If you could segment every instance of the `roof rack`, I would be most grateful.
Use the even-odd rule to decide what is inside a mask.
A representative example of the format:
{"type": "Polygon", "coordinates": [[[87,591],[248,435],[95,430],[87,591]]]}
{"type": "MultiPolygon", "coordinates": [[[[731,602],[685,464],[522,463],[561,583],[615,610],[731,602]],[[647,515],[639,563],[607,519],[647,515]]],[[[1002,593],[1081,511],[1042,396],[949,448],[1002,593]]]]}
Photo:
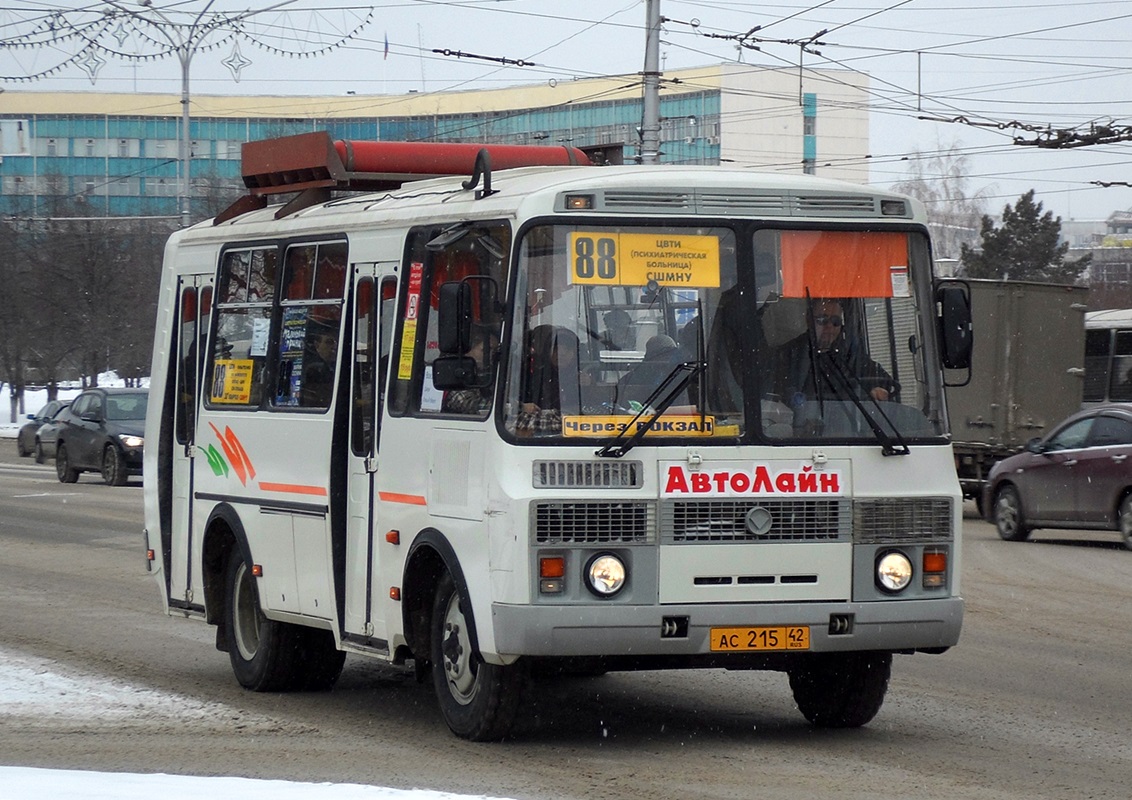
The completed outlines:
{"type": "Polygon", "coordinates": [[[266,207],[268,194],[299,193],[275,213],[277,219],[330,199],[332,191],[378,191],[398,188],[406,182],[444,176],[472,175],[463,188],[473,189],[483,175],[485,189],[477,191],[477,198],[490,195],[490,169],[505,169],[526,166],[590,165],[590,158],[581,149],[565,146],[498,145],[461,143],[358,141],[332,140],[327,131],[321,131],[242,144],[242,179],[249,192],[214,218],[213,224],[219,224],[250,211],[266,207]]]}

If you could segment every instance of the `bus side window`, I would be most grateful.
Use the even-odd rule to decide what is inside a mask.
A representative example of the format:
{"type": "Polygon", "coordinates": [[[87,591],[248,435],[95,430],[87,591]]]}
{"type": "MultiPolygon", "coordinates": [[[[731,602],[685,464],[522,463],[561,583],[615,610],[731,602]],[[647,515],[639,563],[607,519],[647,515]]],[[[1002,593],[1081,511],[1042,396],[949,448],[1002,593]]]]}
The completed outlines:
{"type": "Polygon", "coordinates": [[[331,407],[340,350],[342,310],[347,260],[347,246],[344,241],[293,246],[287,250],[283,280],[284,294],[281,300],[281,329],[277,354],[276,383],[273,404],[278,407],[326,409],[331,407]]]}
{"type": "Polygon", "coordinates": [[[208,365],[207,397],[211,406],[258,406],[262,398],[278,258],[276,248],[233,249],[224,253],[220,266],[219,293],[216,304],[217,326],[208,365]]]}
{"type": "Polygon", "coordinates": [[[1112,363],[1109,386],[1109,400],[1123,402],[1132,401],[1132,330],[1119,330],[1115,332],[1112,363]]]}
{"type": "Polygon", "coordinates": [[[1109,378],[1112,331],[1108,329],[1086,330],[1085,337],[1085,376],[1083,390],[1083,401],[1088,402],[1104,401],[1109,378]]]}

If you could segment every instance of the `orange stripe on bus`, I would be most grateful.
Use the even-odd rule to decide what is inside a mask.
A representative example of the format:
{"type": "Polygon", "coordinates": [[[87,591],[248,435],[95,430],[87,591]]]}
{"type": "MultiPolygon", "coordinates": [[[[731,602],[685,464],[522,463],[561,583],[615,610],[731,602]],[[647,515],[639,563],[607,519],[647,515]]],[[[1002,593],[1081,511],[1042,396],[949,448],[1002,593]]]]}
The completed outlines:
{"type": "Polygon", "coordinates": [[[422,506],[427,505],[427,501],[423,496],[386,492],[379,492],[379,497],[383,501],[422,506]]]}
{"type": "Polygon", "coordinates": [[[327,496],[327,490],[323,487],[317,486],[264,482],[260,482],[259,487],[261,490],[306,495],[327,496]]]}

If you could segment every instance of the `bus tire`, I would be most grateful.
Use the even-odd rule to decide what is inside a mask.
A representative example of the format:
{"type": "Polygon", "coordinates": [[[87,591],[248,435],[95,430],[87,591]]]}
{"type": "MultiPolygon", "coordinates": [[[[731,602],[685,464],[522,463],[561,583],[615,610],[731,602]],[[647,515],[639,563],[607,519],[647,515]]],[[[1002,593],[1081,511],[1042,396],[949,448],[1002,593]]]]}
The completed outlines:
{"type": "Polygon", "coordinates": [[[225,635],[232,669],[240,685],[249,690],[260,692],[286,691],[293,688],[296,681],[296,669],[302,648],[300,637],[301,630],[295,626],[267,619],[262,612],[257,589],[251,570],[238,549],[234,548],[229,558],[226,573],[225,635]]]}
{"type": "Polygon", "coordinates": [[[68,452],[65,444],[60,443],[57,445],[56,460],[56,471],[58,479],[61,483],[74,483],[78,480],[79,471],[71,466],[68,452]]]}
{"type": "Polygon", "coordinates": [[[813,726],[825,728],[855,728],[865,725],[879,712],[886,694],[891,671],[892,653],[882,652],[837,653],[808,655],[801,664],[788,671],[790,684],[797,707],[813,726]]]}
{"type": "Polygon", "coordinates": [[[464,601],[451,576],[446,572],[439,581],[434,599],[430,629],[430,646],[433,682],[442,714],[449,728],[459,737],[473,741],[495,741],[505,738],[511,731],[520,702],[524,683],[525,664],[521,661],[505,666],[487,664],[472,646],[465,614],[461,607],[464,601]]]}

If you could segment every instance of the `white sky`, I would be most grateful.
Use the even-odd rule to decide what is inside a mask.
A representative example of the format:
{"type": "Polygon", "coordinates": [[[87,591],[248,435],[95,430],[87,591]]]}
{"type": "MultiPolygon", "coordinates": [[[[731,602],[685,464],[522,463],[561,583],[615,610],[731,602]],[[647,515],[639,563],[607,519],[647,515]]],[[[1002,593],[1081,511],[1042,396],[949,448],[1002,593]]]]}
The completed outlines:
{"type": "MultiPolygon", "coordinates": [[[[0,753],[0,797],[4,800],[165,800],[197,800],[202,797],[238,797],[244,800],[490,800],[488,798],[425,790],[405,790],[353,784],[307,783],[227,777],[206,777],[57,770],[4,765],[5,757],[0,753]]],[[[72,723],[112,724],[118,720],[170,716],[175,708],[177,718],[204,718],[235,713],[221,704],[201,702],[185,696],[166,694],[60,667],[48,660],[0,648],[0,724],[24,727],[62,718],[72,723]]]]}
{"type": "MultiPolygon", "coordinates": [[[[917,120],[920,116],[1084,131],[1090,122],[1132,127],[1132,49],[1128,48],[1132,6],[1125,0],[784,0],[773,2],[663,0],[662,61],[665,68],[697,66],[741,58],[751,64],[798,65],[799,42],[827,30],[804,63],[857,68],[872,75],[871,182],[883,187],[906,176],[905,156],[958,143],[971,158],[971,190],[986,189],[992,214],[1032,187],[1047,209],[1066,219],[1103,219],[1114,210],[1132,207],[1132,187],[1094,187],[1090,181],[1132,182],[1132,142],[1059,150],[1012,145],[1013,136],[1034,140],[1036,132],[917,120]],[[734,37],[760,25],[761,52],[738,48],[734,37]]],[[[393,0],[369,4],[328,0],[294,0],[281,11],[257,14],[246,23],[252,37],[238,41],[244,65],[238,84],[221,62],[232,55],[233,40],[195,54],[190,72],[193,91],[214,93],[359,95],[359,114],[365,114],[367,94],[491,87],[609,74],[634,74],[643,68],[645,4],[643,0],[393,0]],[[266,52],[253,42],[305,53],[363,22],[372,6],[374,15],[347,44],[321,57],[296,58],[266,52]],[[536,63],[527,67],[505,66],[478,59],[444,57],[432,50],[448,50],[536,63]],[[387,36],[390,55],[382,57],[387,36]]],[[[77,65],[64,66],[58,73],[30,83],[0,82],[6,89],[180,92],[180,69],[175,58],[141,63],[107,57],[94,85],[77,65]]],[[[29,41],[29,22],[49,9],[105,6],[97,0],[9,0],[0,4],[0,42],[29,41]]],[[[56,47],[0,48],[0,75],[19,78],[58,66],[71,52],[65,42],[56,47]]],[[[155,0],[154,6],[178,23],[204,8],[206,0],[155,0]]],[[[272,0],[215,0],[211,10],[267,8],[272,0]]],[[[124,38],[123,52],[154,52],[157,45],[124,38]]],[[[121,5],[153,17],[134,0],[121,0],[121,5]]]]}

